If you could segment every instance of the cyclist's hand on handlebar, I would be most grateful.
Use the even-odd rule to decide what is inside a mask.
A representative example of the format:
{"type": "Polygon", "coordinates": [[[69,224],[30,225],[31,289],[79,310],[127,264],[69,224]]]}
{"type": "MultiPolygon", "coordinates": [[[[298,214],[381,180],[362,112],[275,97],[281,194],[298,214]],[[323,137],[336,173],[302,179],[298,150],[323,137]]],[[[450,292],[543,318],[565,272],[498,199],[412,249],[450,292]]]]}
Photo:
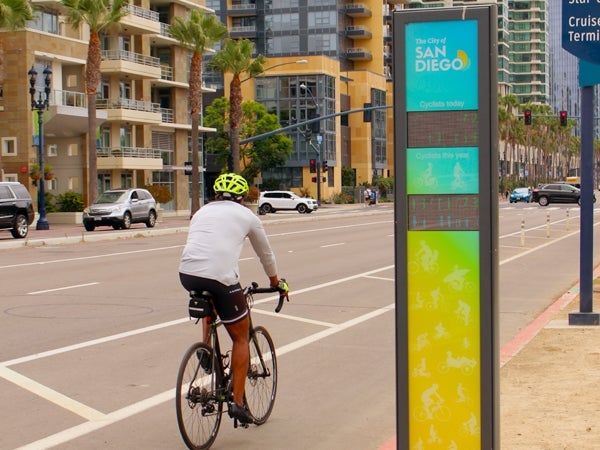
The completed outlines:
{"type": "Polygon", "coordinates": [[[279,313],[282,308],[284,299],[286,299],[289,303],[289,297],[288,295],[289,291],[289,287],[285,279],[281,277],[278,281],[276,288],[280,294],[277,307],[276,306],[275,312],[279,313]]]}
{"type": "Polygon", "coordinates": [[[289,291],[289,287],[285,279],[283,278],[278,281],[277,288],[280,293],[285,293],[286,295],[289,291]]]}

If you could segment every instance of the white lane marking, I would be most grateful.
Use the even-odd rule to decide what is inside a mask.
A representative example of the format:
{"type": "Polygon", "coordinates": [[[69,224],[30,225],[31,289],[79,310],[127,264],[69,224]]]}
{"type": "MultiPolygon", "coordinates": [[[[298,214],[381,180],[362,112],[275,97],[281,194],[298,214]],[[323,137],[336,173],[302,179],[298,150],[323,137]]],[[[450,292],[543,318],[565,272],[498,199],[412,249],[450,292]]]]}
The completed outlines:
{"type": "Polygon", "coordinates": [[[338,246],[342,246],[347,244],[344,242],[340,242],[342,243],[337,243],[322,245],[319,247],[324,248],[328,248],[338,246]]]}
{"type": "Polygon", "coordinates": [[[574,232],[570,233],[559,238],[553,239],[552,241],[542,244],[523,252],[518,254],[499,262],[499,265],[503,265],[522,257],[549,246],[554,244],[562,240],[573,236],[574,235],[579,234],[579,230],[574,232]]]}
{"type": "Polygon", "coordinates": [[[89,283],[81,284],[69,286],[45,290],[29,292],[28,295],[33,295],[45,293],[58,291],[72,289],[82,287],[90,286],[100,284],[99,282],[93,282],[89,283]]]}
{"type": "Polygon", "coordinates": [[[58,263],[82,261],[85,260],[96,259],[134,254],[151,252],[167,250],[184,247],[183,245],[175,245],[177,246],[159,247],[150,249],[136,250],[96,255],[84,256],[86,257],[68,258],[45,261],[16,264],[10,265],[0,266],[0,269],[15,268],[30,266],[49,264],[54,264],[58,263]]]}
{"type": "MultiPolygon", "coordinates": [[[[65,443],[97,430],[145,411],[151,408],[172,400],[175,395],[175,389],[169,390],[111,413],[104,415],[101,420],[92,420],[68,429],[18,448],[17,450],[39,450],[65,443]]],[[[387,306],[350,320],[313,334],[299,340],[275,349],[278,357],[291,352],[369,320],[379,316],[387,312],[394,310],[394,303],[387,306]]]]}
{"type": "Polygon", "coordinates": [[[252,312],[253,314],[257,313],[261,315],[283,318],[289,320],[301,322],[309,324],[317,325],[325,327],[334,327],[337,325],[334,323],[332,323],[303,318],[296,316],[292,316],[288,315],[265,310],[253,309],[252,312]]]}
{"type": "Polygon", "coordinates": [[[11,382],[22,388],[39,396],[61,407],[90,421],[99,421],[105,419],[105,414],[100,412],[58,392],[8,368],[0,366],[0,376],[6,380],[11,382]]]}
{"type": "Polygon", "coordinates": [[[376,279],[376,280],[389,281],[395,281],[395,278],[380,277],[372,276],[365,276],[365,278],[376,279]]]}
{"type": "Polygon", "coordinates": [[[69,352],[81,349],[88,347],[105,343],[157,330],[190,321],[189,317],[168,322],[162,323],[139,329],[100,338],[60,348],[18,358],[0,363],[0,367],[5,366],[7,367],[32,361],[69,352]]]}
{"type": "Polygon", "coordinates": [[[175,389],[169,390],[105,415],[102,420],[85,422],[81,424],[18,448],[17,450],[44,450],[56,446],[105,427],[161,404],[172,400],[175,395],[175,389]]]}

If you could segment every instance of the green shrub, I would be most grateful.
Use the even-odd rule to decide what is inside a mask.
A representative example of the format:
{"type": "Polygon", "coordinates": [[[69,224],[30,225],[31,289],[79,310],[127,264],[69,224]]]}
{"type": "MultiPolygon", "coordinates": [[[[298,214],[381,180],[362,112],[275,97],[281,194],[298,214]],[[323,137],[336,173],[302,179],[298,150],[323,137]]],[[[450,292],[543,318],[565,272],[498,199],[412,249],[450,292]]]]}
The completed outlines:
{"type": "Polygon", "coordinates": [[[46,212],[50,213],[51,212],[57,212],[56,200],[56,196],[53,194],[49,192],[45,192],[45,196],[46,212]]]}
{"type": "Polygon", "coordinates": [[[58,207],[58,211],[63,212],[79,212],[83,211],[84,207],[83,198],[82,194],[72,191],[67,191],[64,193],[58,195],[57,201],[58,207]]]}

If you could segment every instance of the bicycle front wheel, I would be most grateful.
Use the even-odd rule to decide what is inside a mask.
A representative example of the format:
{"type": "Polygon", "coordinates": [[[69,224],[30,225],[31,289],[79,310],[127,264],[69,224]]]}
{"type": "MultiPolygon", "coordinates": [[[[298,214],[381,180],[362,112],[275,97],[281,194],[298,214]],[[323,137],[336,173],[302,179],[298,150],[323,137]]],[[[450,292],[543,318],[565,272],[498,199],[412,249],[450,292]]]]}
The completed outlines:
{"type": "Polygon", "coordinates": [[[182,437],[188,448],[192,450],[206,450],[211,446],[216,438],[221,421],[223,406],[223,400],[217,391],[221,383],[219,371],[211,369],[217,366],[212,362],[213,352],[206,344],[200,342],[191,346],[184,355],[178,372],[176,388],[176,409],[178,426],[182,437]],[[205,363],[201,365],[201,361],[210,361],[210,364],[205,363]],[[207,366],[207,371],[201,366],[207,366]]]}
{"type": "Polygon", "coordinates": [[[277,363],[274,344],[271,337],[266,329],[261,326],[253,328],[250,338],[249,349],[250,347],[250,363],[245,386],[245,399],[249,410],[255,420],[255,425],[260,425],[266,422],[272,411],[276,397],[277,381],[277,363]]]}

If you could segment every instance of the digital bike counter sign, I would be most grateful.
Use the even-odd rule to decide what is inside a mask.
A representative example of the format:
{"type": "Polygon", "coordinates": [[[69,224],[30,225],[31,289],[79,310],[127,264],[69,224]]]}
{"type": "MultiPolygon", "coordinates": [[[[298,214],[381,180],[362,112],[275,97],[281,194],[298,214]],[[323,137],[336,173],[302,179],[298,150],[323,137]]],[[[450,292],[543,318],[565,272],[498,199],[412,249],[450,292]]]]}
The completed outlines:
{"type": "Polygon", "coordinates": [[[496,13],[493,5],[471,7],[409,10],[394,12],[394,69],[395,171],[397,180],[395,205],[396,221],[397,430],[398,449],[498,449],[496,316],[497,268],[497,106],[495,41],[496,37],[496,13]]]}

